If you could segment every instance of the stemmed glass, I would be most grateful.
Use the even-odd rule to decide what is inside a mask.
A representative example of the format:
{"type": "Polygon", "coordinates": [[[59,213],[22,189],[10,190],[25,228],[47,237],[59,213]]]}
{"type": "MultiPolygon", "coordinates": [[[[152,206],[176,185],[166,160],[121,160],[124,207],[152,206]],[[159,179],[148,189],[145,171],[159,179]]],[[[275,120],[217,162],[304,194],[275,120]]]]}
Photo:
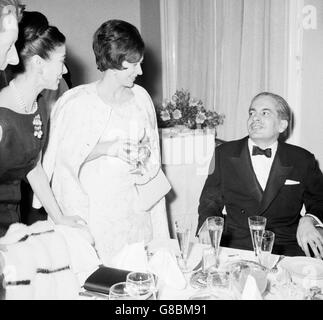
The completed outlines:
{"type": "Polygon", "coordinates": [[[201,245],[202,249],[202,269],[192,274],[190,281],[191,286],[195,288],[205,288],[207,285],[207,280],[210,272],[215,271],[218,267],[218,262],[219,248],[220,242],[222,235],[224,223],[224,219],[221,217],[214,217],[216,216],[207,218],[207,219],[204,225],[201,229],[199,235],[199,241],[201,245]]]}
{"type": "Polygon", "coordinates": [[[222,235],[224,223],[224,218],[216,216],[212,216],[214,217],[208,217],[206,221],[207,225],[207,228],[209,232],[212,246],[214,248],[215,258],[215,263],[216,263],[215,267],[217,268],[218,264],[219,250],[220,243],[222,235]]]}
{"type": "Polygon", "coordinates": [[[275,238],[275,234],[271,231],[267,230],[265,230],[263,234],[262,239],[261,248],[259,256],[259,263],[264,266],[268,269],[270,269],[272,265],[272,261],[271,257],[272,257],[271,253],[272,251],[275,238]]]}
{"type": "Polygon", "coordinates": [[[144,127],[141,137],[138,141],[138,151],[136,157],[136,162],[133,167],[133,168],[130,173],[137,174],[144,174],[145,171],[147,171],[147,163],[151,155],[151,148],[149,139],[146,134],[146,130],[144,127]]]}
{"type": "Polygon", "coordinates": [[[248,222],[251,235],[252,242],[255,254],[255,255],[259,260],[259,257],[261,249],[262,239],[265,229],[267,220],[265,217],[259,216],[250,216],[252,217],[248,217],[248,222]]]}
{"type": "Polygon", "coordinates": [[[187,265],[187,261],[189,248],[190,240],[191,226],[191,222],[190,217],[180,217],[182,218],[177,218],[175,221],[175,231],[178,242],[181,255],[181,260],[180,267],[183,273],[184,272],[188,272],[190,271],[187,265]]]}
{"type": "Polygon", "coordinates": [[[148,272],[132,272],[127,275],[126,282],[126,287],[128,292],[137,299],[141,300],[145,300],[149,299],[156,300],[156,284],[155,282],[156,280],[153,274],[148,272]]]}

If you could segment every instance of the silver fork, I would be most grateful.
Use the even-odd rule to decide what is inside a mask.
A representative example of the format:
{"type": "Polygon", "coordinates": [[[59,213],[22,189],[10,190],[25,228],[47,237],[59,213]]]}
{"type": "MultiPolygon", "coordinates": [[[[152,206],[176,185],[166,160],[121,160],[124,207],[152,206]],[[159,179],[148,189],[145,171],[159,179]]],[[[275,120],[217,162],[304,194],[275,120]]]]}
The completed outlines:
{"type": "Polygon", "coordinates": [[[284,255],[280,255],[277,261],[274,266],[270,269],[270,272],[275,273],[278,271],[278,267],[277,267],[279,262],[286,257],[284,255]]]}

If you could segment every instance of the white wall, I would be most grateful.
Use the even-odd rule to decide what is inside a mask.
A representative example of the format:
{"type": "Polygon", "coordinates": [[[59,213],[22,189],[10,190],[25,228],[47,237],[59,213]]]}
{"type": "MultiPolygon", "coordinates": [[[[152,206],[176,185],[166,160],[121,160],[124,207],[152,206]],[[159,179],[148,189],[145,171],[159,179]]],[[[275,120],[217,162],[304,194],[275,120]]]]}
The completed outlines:
{"type": "Polygon", "coordinates": [[[73,86],[80,84],[86,83],[99,79],[100,73],[96,67],[94,55],[92,49],[92,37],[97,28],[105,21],[109,19],[120,19],[125,20],[133,24],[140,30],[140,0],[45,0],[25,0],[21,1],[26,5],[26,10],[31,11],[39,11],[47,16],[50,23],[58,27],[62,33],[66,36],[68,53],[67,58],[67,64],[71,72],[73,86]]]}
{"type": "Polygon", "coordinates": [[[301,134],[300,145],[314,153],[320,164],[321,170],[323,170],[323,0],[305,0],[305,5],[313,5],[317,10],[317,30],[304,30],[303,57],[303,75],[302,79],[303,85],[302,94],[301,125],[301,134]]]}

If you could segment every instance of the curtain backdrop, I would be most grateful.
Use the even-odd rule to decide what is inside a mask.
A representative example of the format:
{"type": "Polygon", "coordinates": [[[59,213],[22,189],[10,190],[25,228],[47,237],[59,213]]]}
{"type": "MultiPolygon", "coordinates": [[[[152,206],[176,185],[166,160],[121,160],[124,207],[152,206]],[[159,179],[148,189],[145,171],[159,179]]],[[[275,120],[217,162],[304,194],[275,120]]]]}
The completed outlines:
{"type": "Polygon", "coordinates": [[[225,140],[237,139],[247,134],[246,123],[250,101],[258,93],[262,91],[271,91],[281,95],[288,100],[290,96],[289,87],[290,65],[289,60],[295,58],[290,51],[290,6],[293,0],[161,0],[161,19],[163,38],[163,91],[164,98],[170,98],[176,89],[188,89],[194,97],[202,99],[207,109],[211,109],[224,114],[226,118],[223,126],[218,127],[218,137],[225,140]]]}

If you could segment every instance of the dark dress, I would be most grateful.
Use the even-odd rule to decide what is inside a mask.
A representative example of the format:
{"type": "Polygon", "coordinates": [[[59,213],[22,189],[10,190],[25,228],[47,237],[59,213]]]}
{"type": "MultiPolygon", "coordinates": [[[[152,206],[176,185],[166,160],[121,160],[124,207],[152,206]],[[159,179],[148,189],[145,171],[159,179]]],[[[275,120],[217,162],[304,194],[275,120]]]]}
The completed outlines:
{"type": "Polygon", "coordinates": [[[21,196],[21,182],[26,179],[26,175],[36,166],[39,159],[41,150],[43,149],[47,134],[47,118],[46,110],[43,99],[39,96],[38,103],[38,109],[32,114],[20,114],[6,108],[0,107],[0,124],[2,131],[2,137],[0,143],[0,236],[4,235],[9,227],[12,223],[21,222],[20,206],[21,196]],[[33,132],[38,131],[36,127],[37,124],[33,124],[36,117],[41,119],[41,130],[43,134],[39,137],[35,136],[33,132]]]}

